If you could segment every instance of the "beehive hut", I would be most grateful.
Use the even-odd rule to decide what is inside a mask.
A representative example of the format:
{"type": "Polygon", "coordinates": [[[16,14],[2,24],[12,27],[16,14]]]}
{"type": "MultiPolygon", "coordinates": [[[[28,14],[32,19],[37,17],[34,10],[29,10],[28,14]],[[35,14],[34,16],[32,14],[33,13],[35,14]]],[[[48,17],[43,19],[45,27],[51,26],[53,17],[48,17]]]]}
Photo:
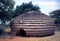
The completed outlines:
{"type": "Polygon", "coordinates": [[[35,11],[32,11],[25,13],[18,16],[14,18],[14,19],[11,26],[12,31],[12,35],[19,36],[44,36],[53,35],[55,31],[55,27],[54,23],[51,18],[51,17],[48,16],[42,13],[40,13],[35,11]]]}

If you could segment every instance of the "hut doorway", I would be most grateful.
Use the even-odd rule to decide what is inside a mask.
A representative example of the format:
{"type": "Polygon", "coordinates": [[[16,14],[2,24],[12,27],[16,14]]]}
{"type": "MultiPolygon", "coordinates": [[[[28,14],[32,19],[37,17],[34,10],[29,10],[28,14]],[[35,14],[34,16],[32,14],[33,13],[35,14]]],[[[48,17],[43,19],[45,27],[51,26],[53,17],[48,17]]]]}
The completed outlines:
{"type": "Polygon", "coordinates": [[[17,30],[16,36],[24,36],[22,37],[26,36],[26,31],[25,33],[24,29],[19,29],[21,30],[17,30]]]}

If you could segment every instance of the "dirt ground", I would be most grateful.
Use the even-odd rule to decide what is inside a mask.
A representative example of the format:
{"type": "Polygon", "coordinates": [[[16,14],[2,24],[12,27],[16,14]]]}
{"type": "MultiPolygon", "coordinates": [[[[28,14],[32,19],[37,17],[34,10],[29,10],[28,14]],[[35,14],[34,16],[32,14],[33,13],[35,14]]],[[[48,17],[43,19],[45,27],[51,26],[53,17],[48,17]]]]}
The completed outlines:
{"type": "Polygon", "coordinates": [[[57,32],[56,30],[55,35],[51,36],[43,37],[15,37],[17,36],[12,37],[8,38],[10,37],[3,38],[0,38],[0,41],[60,41],[60,32],[57,32]]]}

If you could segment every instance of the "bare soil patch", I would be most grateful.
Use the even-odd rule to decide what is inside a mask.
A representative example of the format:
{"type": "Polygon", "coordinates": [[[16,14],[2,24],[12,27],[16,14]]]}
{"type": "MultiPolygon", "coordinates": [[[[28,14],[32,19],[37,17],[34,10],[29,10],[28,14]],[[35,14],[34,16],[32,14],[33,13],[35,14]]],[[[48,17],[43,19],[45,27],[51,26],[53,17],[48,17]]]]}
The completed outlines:
{"type": "Polygon", "coordinates": [[[15,37],[17,36],[11,37],[11,36],[4,38],[0,38],[0,41],[60,41],[60,32],[57,32],[56,30],[55,35],[44,37],[15,37]]]}

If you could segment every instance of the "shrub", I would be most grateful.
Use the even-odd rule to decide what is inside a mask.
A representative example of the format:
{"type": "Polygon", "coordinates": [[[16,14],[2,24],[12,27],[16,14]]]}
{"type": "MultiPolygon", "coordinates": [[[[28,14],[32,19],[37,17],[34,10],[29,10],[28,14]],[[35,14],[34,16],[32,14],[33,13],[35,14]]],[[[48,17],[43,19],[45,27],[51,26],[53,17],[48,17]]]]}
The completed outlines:
{"type": "Polygon", "coordinates": [[[4,30],[0,28],[0,35],[3,35],[4,31],[4,30]]]}

